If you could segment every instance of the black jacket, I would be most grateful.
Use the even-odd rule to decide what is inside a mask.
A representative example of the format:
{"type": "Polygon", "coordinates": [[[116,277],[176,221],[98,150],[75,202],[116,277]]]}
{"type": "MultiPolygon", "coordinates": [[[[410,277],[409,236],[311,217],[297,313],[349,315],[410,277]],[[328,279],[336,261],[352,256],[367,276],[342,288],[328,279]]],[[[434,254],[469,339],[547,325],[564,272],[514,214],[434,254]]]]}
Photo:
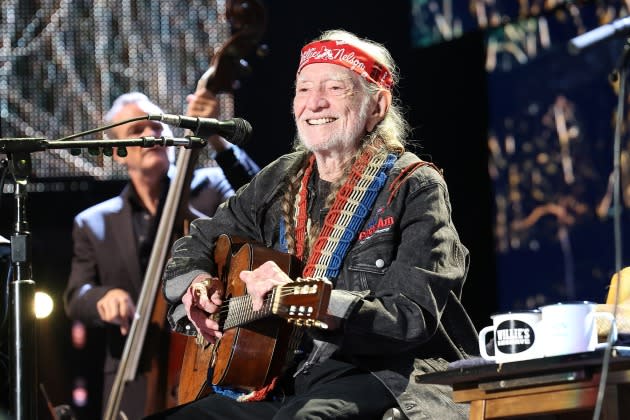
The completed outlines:
{"type": "MultiPolygon", "coordinates": [[[[467,406],[455,404],[451,400],[448,387],[415,384],[414,375],[445,368],[448,361],[458,360],[477,353],[477,337],[475,329],[459,300],[468,269],[468,250],[461,244],[451,219],[451,211],[446,184],[438,171],[428,165],[419,167],[396,189],[391,187],[402,170],[420,161],[415,155],[406,152],[395,164],[359,234],[348,251],[331,297],[329,312],[343,319],[343,327],[338,330],[311,333],[317,345],[307,360],[310,364],[318,362],[323,354],[341,358],[373,372],[388,388],[398,400],[401,407],[410,418],[467,418],[467,406]]],[[[170,322],[178,332],[186,333],[188,322],[180,300],[193,278],[202,273],[214,273],[212,256],[214,240],[221,234],[244,237],[275,249],[281,249],[279,237],[280,201],[287,176],[296,172],[299,155],[295,153],[284,156],[265,168],[244,188],[220,207],[212,219],[198,220],[192,223],[190,235],[177,241],[165,272],[164,293],[170,304],[170,322]]]]}

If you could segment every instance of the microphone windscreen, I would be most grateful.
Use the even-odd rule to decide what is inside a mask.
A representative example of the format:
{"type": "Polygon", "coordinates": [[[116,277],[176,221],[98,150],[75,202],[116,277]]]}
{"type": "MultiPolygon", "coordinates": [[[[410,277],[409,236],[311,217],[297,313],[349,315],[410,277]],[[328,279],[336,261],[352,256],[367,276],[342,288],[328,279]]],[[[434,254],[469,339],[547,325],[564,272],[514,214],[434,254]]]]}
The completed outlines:
{"type": "Polygon", "coordinates": [[[252,131],[252,127],[250,123],[244,119],[238,118],[234,119],[235,126],[234,133],[231,142],[238,145],[242,144],[248,141],[252,131]]]}

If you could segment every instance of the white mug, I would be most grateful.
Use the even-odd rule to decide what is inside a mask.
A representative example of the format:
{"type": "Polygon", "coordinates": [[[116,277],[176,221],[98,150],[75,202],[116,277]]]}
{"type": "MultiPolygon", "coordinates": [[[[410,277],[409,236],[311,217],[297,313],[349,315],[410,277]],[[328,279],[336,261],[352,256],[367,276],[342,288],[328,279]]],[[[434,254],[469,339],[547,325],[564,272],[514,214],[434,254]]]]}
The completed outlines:
{"type": "Polygon", "coordinates": [[[539,347],[540,347],[537,326],[541,319],[541,312],[537,310],[524,310],[499,313],[492,315],[493,325],[485,327],[479,332],[479,348],[481,356],[485,359],[501,363],[525,360],[542,357],[539,347]],[[494,334],[494,356],[488,354],[486,347],[486,335],[491,332],[494,334]]]}
{"type": "Polygon", "coordinates": [[[617,331],[613,314],[606,312],[596,312],[596,304],[588,301],[578,301],[546,305],[539,308],[542,315],[542,320],[539,325],[539,334],[543,337],[541,351],[544,356],[554,356],[591,351],[605,346],[606,342],[598,344],[598,340],[596,318],[607,318],[611,323],[613,341],[617,340],[617,331]]]}

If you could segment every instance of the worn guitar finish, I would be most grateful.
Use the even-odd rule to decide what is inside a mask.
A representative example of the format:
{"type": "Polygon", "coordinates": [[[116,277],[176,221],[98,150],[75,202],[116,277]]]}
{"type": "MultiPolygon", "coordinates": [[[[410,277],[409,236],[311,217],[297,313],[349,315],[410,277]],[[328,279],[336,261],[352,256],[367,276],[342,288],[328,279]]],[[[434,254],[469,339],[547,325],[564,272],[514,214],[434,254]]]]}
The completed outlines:
{"type": "Polygon", "coordinates": [[[211,384],[233,387],[245,390],[254,390],[268,385],[274,377],[279,376],[292,355],[294,325],[326,327],[317,320],[325,318],[332,285],[326,280],[298,279],[302,267],[294,256],[267,248],[257,244],[234,241],[226,234],[218,238],[215,256],[221,279],[225,284],[226,290],[219,320],[224,334],[215,346],[205,346],[204,357],[200,357],[200,351],[193,352],[187,348],[184,358],[183,376],[188,378],[190,389],[186,396],[180,387],[180,403],[189,402],[208,394],[210,390],[206,378],[199,376],[197,384],[191,385],[188,367],[198,373],[211,372],[211,384]],[[259,311],[252,311],[250,297],[247,293],[245,285],[239,278],[239,273],[244,270],[252,270],[269,260],[275,262],[281,269],[296,281],[274,288],[259,311]]]}
{"type": "Polygon", "coordinates": [[[224,334],[216,347],[212,383],[216,385],[229,385],[250,390],[264,386],[275,376],[279,374],[285,360],[287,346],[292,327],[285,320],[276,317],[266,318],[271,312],[268,302],[259,312],[261,319],[236,328],[234,318],[251,319],[251,301],[247,295],[245,284],[239,279],[239,273],[244,270],[252,270],[269,260],[275,261],[281,269],[293,278],[300,274],[298,261],[288,254],[282,254],[262,246],[246,243],[231,257],[230,266],[227,274],[225,300],[230,302],[228,316],[223,320],[224,334]],[[245,308],[234,315],[230,314],[235,303],[245,308]]]}
{"type": "MultiPolygon", "coordinates": [[[[207,395],[211,390],[207,382],[208,367],[210,366],[213,354],[213,346],[204,342],[201,338],[199,342],[194,338],[188,337],[185,347],[181,370],[183,374],[179,384],[178,395],[178,404],[182,404],[190,402],[207,395]]],[[[214,259],[217,266],[217,276],[225,283],[228,272],[228,268],[232,254],[238,250],[246,241],[236,238],[231,238],[226,235],[223,235],[217,240],[214,252],[214,259]]]]}

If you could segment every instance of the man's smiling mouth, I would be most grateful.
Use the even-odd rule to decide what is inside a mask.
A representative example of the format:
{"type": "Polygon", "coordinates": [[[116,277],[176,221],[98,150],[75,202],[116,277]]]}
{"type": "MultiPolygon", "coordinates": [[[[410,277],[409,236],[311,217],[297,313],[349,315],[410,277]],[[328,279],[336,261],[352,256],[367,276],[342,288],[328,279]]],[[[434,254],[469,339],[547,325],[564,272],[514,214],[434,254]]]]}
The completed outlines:
{"type": "Polygon", "coordinates": [[[312,125],[321,125],[330,123],[336,121],[336,118],[329,117],[325,117],[325,118],[312,119],[308,119],[306,120],[307,124],[312,125]]]}

